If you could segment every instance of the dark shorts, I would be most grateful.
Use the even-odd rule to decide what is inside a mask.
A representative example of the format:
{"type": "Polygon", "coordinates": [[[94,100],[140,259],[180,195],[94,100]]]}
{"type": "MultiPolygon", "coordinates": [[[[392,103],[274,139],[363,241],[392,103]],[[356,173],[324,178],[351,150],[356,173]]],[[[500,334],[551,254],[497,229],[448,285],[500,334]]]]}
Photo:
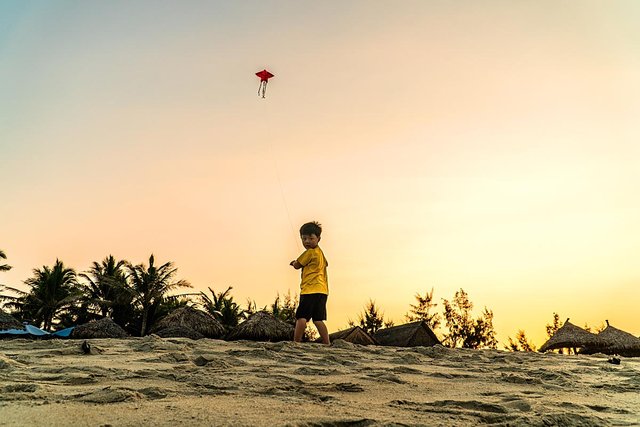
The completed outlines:
{"type": "Polygon", "coordinates": [[[299,305],[296,311],[296,319],[305,318],[308,322],[311,318],[315,321],[321,321],[326,320],[327,316],[326,311],[326,304],[328,295],[319,293],[313,294],[305,294],[301,295],[299,305]]]}

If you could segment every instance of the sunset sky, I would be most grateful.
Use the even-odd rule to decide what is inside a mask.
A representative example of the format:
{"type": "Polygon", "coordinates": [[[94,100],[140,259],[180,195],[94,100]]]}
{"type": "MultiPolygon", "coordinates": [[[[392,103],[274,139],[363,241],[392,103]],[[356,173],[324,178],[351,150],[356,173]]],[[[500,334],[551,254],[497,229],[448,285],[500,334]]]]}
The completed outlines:
{"type": "Polygon", "coordinates": [[[598,326],[607,319],[616,327],[640,335],[637,313],[640,296],[640,3],[636,1],[335,1],[233,1],[3,1],[0,6],[0,246],[13,270],[0,274],[0,283],[23,288],[32,270],[60,260],[80,273],[109,254],[139,264],[154,253],[158,262],[172,261],[197,290],[233,288],[233,296],[243,304],[249,297],[262,306],[272,302],[277,293],[297,292],[300,274],[287,264],[300,253],[297,231],[302,223],[315,219],[325,226],[321,244],[330,264],[329,330],[341,329],[372,299],[398,324],[417,294],[433,289],[439,307],[461,287],[470,295],[477,316],[485,306],[494,312],[500,347],[521,328],[540,346],[554,311],[576,324],[598,326]],[[265,67],[274,73],[264,100],[257,96],[258,78],[253,74],[265,67]]]}

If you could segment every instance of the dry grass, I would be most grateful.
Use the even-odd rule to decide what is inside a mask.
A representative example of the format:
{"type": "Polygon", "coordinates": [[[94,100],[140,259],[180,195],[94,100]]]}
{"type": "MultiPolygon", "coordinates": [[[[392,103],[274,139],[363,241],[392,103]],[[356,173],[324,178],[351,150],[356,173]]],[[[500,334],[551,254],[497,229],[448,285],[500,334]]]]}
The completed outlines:
{"type": "Polygon", "coordinates": [[[71,338],[83,339],[92,338],[125,338],[129,336],[125,331],[110,318],[103,318],[103,319],[91,321],[74,329],[71,334],[71,338]]]}
{"type": "Polygon", "coordinates": [[[425,321],[418,321],[378,330],[374,336],[377,342],[383,345],[404,347],[425,346],[432,346],[440,343],[439,339],[425,321]]]}
{"type": "Polygon", "coordinates": [[[606,348],[600,351],[607,354],[616,354],[627,357],[636,357],[640,356],[640,339],[629,333],[616,328],[610,325],[607,320],[607,327],[597,335],[603,342],[606,348]]]}
{"type": "MultiPolygon", "coordinates": [[[[331,342],[340,339],[354,344],[365,345],[373,345],[377,344],[376,340],[359,326],[354,326],[354,327],[344,330],[332,333],[329,337],[331,342]]],[[[321,343],[321,338],[316,341],[321,343]]]]}
{"type": "Polygon", "coordinates": [[[556,331],[556,333],[546,342],[540,347],[539,351],[544,352],[550,350],[565,348],[587,348],[600,349],[604,346],[602,340],[596,335],[569,322],[568,318],[564,325],[556,331]]]}
{"type": "Polygon", "coordinates": [[[10,315],[6,313],[0,309],[0,330],[15,329],[24,329],[23,324],[10,315]]]}
{"type": "Polygon", "coordinates": [[[184,328],[188,328],[207,338],[221,338],[226,332],[224,326],[208,313],[191,307],[182,307],[175,310],[161,320],[156,326],[153,331],[159,335],[162,330],[171,327],[175,327],[179,326],[184,328]]]}
{"type": "Polygon", "coordinates": [[[232,330],[227,337],[228,340],[243,340],[266,341],[287,341],[293,339],[294,326],[275,318],[270,314],[264,311],[259,311],[251,316],[245,321],[232,330]]]}

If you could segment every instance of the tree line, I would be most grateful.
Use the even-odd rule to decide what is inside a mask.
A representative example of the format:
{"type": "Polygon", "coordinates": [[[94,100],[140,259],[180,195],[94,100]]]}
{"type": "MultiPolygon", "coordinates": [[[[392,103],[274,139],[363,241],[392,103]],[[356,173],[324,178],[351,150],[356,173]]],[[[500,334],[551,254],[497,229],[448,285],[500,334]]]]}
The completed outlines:
{"type": "MultiPolygon", "coordinates": [[[[87,271],[78,273],[58,259],[53,265],[34,269],[31,277],[24,281],[29,289],[24,291],[14,287],[0,285],[0,290],[9,292],[0,294],[0,300],[13,316],[48,330],[85,323],[91,320],[108,317],[132,335],[144,336],[152,330],[155,323],[175,309],[192,304],[209,313],[229,329],[236,326],[254,312],[263,310],[288,323],[295,324],[295,312],[298,302],[298,294],[277,295],[273,303],[260,308],[249,298],[243,307],[231,294],[232,286],[218,293],[209,287],[207,292],[187,292],[193,286],[185,280],[177,280],[177,269],[171,261],[158,266],[152,253],[147,263],[134,264],[109,255],[99,262],[94,262],[87,271]],[[178,289],[185,292],[175,294],[178,289]]],[[[442,313],[437,312],[433,288],[422,296],[418,292],[403,319],[408,322],[423,321],[440,336],[444,346],[475,349],[480,348],[499,348],[493,324],[493,311],[485,307],[478,317],[473,315],[474,305],[463,288],[456,291],[452,299],[442,299],[442,313]]],[[[354,320],[348,320],[348,326],[359,326],[371,334],[384,327],[394,326],[394,322],[385,318],[382,310],[373,300],[369,300],[354,320]]],[[[535,347],[528,339],[524,331],[519,329],[514,340],[509,337],[503,348],[514,351],[535,351],[535,347]]],[[[554,321],[546,328],[550,337],[559,327],[559,316],[554,312],[554,321]]],[[[310,340],[315,338],[315,331],[309,328],[305,337],[310,340]]],[[[12,266],[2,263],[0,272],[9,270],[12,266]]],[[[6,254],[0,249],[0,260],[6,260],[6,254]]]]}
{"type": "MultiPolygon", "coordinates": [[[[106,317],[110,318],[132,335],[145,336],[152,330],[155,323],[175,309],[190,305],[196,306],[211,314],[227,328],[231,328],[259,309],[254,301],[248,301],[244,309],[230,296],[231,287],[219,293],[208,287],[209,292],[187,292],[193,286],[185,280],[177,279],[177,269],[171,261],[158,265],[152,253],[147,263],[134,264],[109,255],[100,262],[94,262],[87,272],[78,273],[58,259],[53,265],[34,269],[31,276],[23,282],[29,287],[27,291],[0,284],[0,300],[12,316],[47,330],[71,326],[106,317]],[[186,291],[178,294],[171,293],[181,289],[186,291]]],[[[278,295],[273,304],[261,308],[282,320],[295,323],[295,313],[297,298],[288,294],[282,298],[278,295]]],[[[0,271],[8,271],[12,266],[1,264],[0,271]]],[[[0,251],[0,259],[6,259],[4,252],[0,251]]]]}
{"type": "MultiPolygon", "coordinates": [[[[434,311],[438,304],[434,302],[434,288],[422,295],[418,293],[415,296],[416,304],[410,304],[410,309],[403,318],[408,322],[423,321],[435,332],[440,330],[440,324],[445,328],[440,333],[442,344],[449,347],[458,347],[474,349],[483,348],[497,349],[498,343],[493,325],[493,312],[485,307],[483,311],[478,317],[474,317],[472,313],[474,306],[466,292],[462,288],[456,292],[451,300],[442,299],[443,313],[434,311]]],[[[358,316],[357,321],[349,321],[350,326],[358,325],[370,334],[374,334],[380,328],[394,326],[394,321],[384,319],[384,314],[374,301],[370,300],[358,316]]]]}

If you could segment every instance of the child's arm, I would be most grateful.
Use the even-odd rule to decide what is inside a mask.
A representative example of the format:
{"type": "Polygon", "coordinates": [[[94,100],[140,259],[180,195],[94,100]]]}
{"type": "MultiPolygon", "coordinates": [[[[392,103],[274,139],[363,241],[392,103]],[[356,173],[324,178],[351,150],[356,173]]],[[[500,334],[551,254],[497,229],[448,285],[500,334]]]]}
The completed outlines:
{"type": "Polygon", "coordinates": [[[311,258],[313,255],[313,251],[307,250],[296,259],[290,262],[290,265],[294,267],[296,270],[302,268],[310,262],[311,258]]]}

